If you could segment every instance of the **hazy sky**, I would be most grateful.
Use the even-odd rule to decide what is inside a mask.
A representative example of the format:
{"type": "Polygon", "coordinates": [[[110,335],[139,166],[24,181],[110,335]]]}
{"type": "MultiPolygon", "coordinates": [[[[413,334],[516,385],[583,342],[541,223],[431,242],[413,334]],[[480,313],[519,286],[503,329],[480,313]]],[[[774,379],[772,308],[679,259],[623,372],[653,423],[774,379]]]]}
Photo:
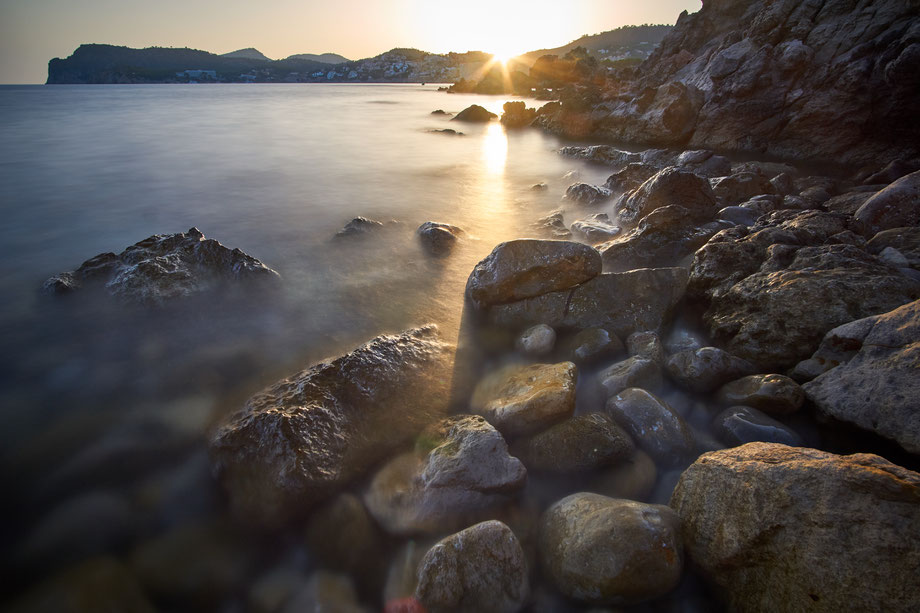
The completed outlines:
{"type": "Polygon", "coordinates": [[[289,0],[0,0],[0,83],[42,83],[46,80],[48,59],[68,56],[82,43],[105,43],[135,47],[162,46],[189,47],[220,53],[253,46],[274,60],[297,53],[336,52],[353,60],[373,56],[395,47],[413,47],[432,52],[479,50],[518,53],[534,49],[559,46],[581,36],[631,24],[652,23],[674,23],[681,10],[697,11],[701,0],[459,0],[449,3],[436,0],[339,0],[333,1],[289,0]]]}

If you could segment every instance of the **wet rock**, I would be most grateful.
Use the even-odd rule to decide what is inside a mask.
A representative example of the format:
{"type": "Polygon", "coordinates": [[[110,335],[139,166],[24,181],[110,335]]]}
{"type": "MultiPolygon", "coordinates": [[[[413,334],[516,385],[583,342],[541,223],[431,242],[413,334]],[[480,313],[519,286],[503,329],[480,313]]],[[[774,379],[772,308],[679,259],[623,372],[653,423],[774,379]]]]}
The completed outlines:
{"type": "Polygon", "coordinates": [[[502,243],[495,247],[489,256],[478,263],[471,273],[466,286],[466,295],[477,307],[512,302],[539,295],[571,288],[595,277],[601,272],[602,264],[599,252],[578,242],[520,239],[502,243]]]}
{"type": "Polygon", "coordinates": [[[333,611],[337,613],[369,613],[369,610],[361,606],[353,583],[350,577],[321,570],[314,573],[303,588],[299,590],[283,608],[280,613],[298,613],[310,611],[333,611]]]}
{"type": "Polygon", "coordinates": [[[419,566],[416,596],[432,613],[444,611],[512,613],[522,609],[529,596],[528,570],[523,550],[511,529],[500,521],[487,521],[470,527],[440,541],[426,553],[419,566]]]}
{"type": "Polygon", "coordinates": [[[708,392],[713,391],[729,381],[756,371],[755,367],[750,363],[715,347],[704,347],[699,349],[685,351],[672,355],[668,360],[666,366],[669,376],[683,388],[696,392],[708,392]]]}
{"type": "Polygon", "coordinates": [[[502,124],[510,128],[524,127],[530,125],[536,117],[536,109],[532,108],[527,108],[523,101],[510,101],[503,104],[503,112],[500,120],[502,124]]]}
{"type": "Polygon", "coordinates": [[[520,460],[509,455],[506,443],[499,432],[479,416],[456,416],[438,422],[423,432],[414,452],[398,456],[384,465],[374,477],[363,498],[370,513],[389,534],[399,535],[433,533],[458,527],[490,510],[507,503],[526,483],[526,470],[520,460]]]}
{"type": "Polygon", "coordinates": [[[370,219],[362,216],[359,216],[346,223],[344,227],[335,234],[335,238],[341,238],[364,235],[376,232],[384,228],[385,224],[377,220],[370,219]]]}
{"type": "Polygon", "coordinates": [[[621,222],[629,224],[637,222],[657,208],[673,205],[682,207],[701,217],[711,216],[715,214],[715,197],[708,181],[690,172],[671,167],[660,171],[634,191],[626,195],[617,208],[618,217],[621,222]]]}
{"type": "Polygon", "coordinates": [[[470,404],[471,412],[484,416],[486,420],[508,436],[519,436],[537,432],[570,416],[574,412],[577,374],[576,366],[569,361],[556,364],[509,365],[490,374],[480,381],[473,392],[470,404]]]}
{"type": "Polygon", "coordinates": [[[44,580],[6,608],[11,613],[47,613],[52,611],[62,613],[95,613],[101,611],[129,611],[133,613],[154,613],[155,609],[148,600],[136,578],[124,564],[112,557],[95,557],[50,578],[44,580]]]}
{"type": "Polygon", "coordinates": [[[773,187],[773,192],[783,196],[795,194],[795,186],[791,175],[783,172],[770,179],[770,182],[773,187]]]}
{"type": "Polygon", "coordinates": [[[589,219],[578,220],[571,225],[571,231],[574,235],[591,243],[596,243],[611,239],[616,236],[621,232],[621,228],[611,223],[606,213],[592,215],[589,219]]]}
{"type": "Polygon", "coordinates": [[[664,363],[664,349],[657,333],[650,331],[639,331],[630,335],[626,341],[627,350],[630,356],[650,360],[660,366],[664,363]]]}
{"type": "Polygon", "coordinates": [[[516,342],[516,348],[526,355],[536,357],[548,354],[553,350],[556,340],[556,333],[551,327],[544,324],[539,324],[524,331],[518,338],[516,342]]]}
{"type": "Polygon", "coordinates": [[[818,611],[866,610],[911,611],[920,607],[920,598],[912,586],[920,570],[920,552],[916,547],[920,534],[920,476],[870,453],[840,456],[817,450],[754,442],[737,448],[706,454],[684,472],[669,504],[681,517],[687,555],[732,610],[755,611],[799,610],[818,611]]]}
{"type": "Polygon", "coordinates": [[[891,248],[896,250],[907,259],[908,265],[920,271],[920,227],[916,227],[896,228],[880,232],[867,242],[867,250],[874,255],[879,255],[885,250],[891,248]]]}
{"type": "Polygon", "coordinates": [[[730,160],[723,156],[714,154],[714,152],[707,150],[692,150],[682,152],[676,160],[675,165],[682,169],[690,171],[700,176],[708,178],[719,177],[723,177],[731,174],[732,170],[732,165],[730,160]]]}
{"type": "Polygon", "coordinates": [[[680,520],[670,508],[611,498],[589,493],[577,493],[561,500],[547,510],[542,520],[539,540],[541,561],[549,576],[564,595],[580,601],[596,604],[627,605],[653,599],[665,595],[676,587],[680,580],[683,568],[683,547],[680,536],[680,520]]]}
{"type": "Polygon", "coordinates": [[[718,219],[730,222],[736,225],[749,226],[753,226],[762,214],[758,211],[740,206],[729,206],[719,210],[718,215],[718,219]]]}
{"type": "Polygon", "coordinates": [[[631,191],[636,189],[657,173],[661,169],[656,165],[638,162],[629,164],[607,178],[604,187],[614,193],[622,193],[631,191]]]}
{"type": "Polygon", "coordinates": [[[462,229],[448,224],[433,222],[424,222],[416,232],[423,247],[431,254],[437,256],[447,255],[452,251],[459,239],[464,233],[462,229]]]}
{"type": "Polygon", "coordinates": [[[609,199],[612,195],[610,191],[605,188],[585,183],[575,183],[567,188],[565,195],[566,199],[580,205],[594,205],[609,199]]]}
{"type": "Polygon", "coordinates": [[[607,392],[608,396],[613,396],[628,388],[642,388],[656,393],[660,391],[663,385],[663,379],[659,364],[649,359],[634,356],[615,364],[605,369],[598,374],[598,378],[607,392]]]}
{"type": "Polygon", "coordinates": [[[198,609],[210,609],[235,592],[247,579],[255,566],[253,544],[248,537],[224,520],[193,523],[174,529],[140,544],[131,555],[131,566],[147,592],[164,600],[187,603],[198,609]]]}
{"type": "Polygon", "coordinates": [[[593,146],[572,146],[564,147],[559,151],[563,156],[587,160],[617,167],[623,166],[641,161],[641,154],[628,152],[621,150],[609,145],[595,145],[593,146]]]}
{"type": "Polygon", "coordinates": [[[608,399],[606,406],[606,410],[624,430],[628,432],[638,447],[644,450],[659,464],[665,466],[677,466],[693,456],[695,445],[692,432],[681,416],[665,402],[649,392],[638,388],[629,388],[608,399]]]}
{"type": "Polygon", "coordinates": [[[244,515],[270,524],[304,512],[364,472],[426,426],[445,414],[453,362],[453,347],[440,342],[436,327],[426,326],[394,336],[381,336],[342,357],[321,363],[281,381],[250,398],[242,411],[231,417],[212,437],[210,445],[214,471],[228,492],[233,508],[244,515]]]}
{"type": "Polygon", "coordinates": [[[752,407],[771,415],[785,415],[797,411],[802,405],[804,401],[804,393],[801,387],[792,379],[783,375],[774,374],[748,376],[723,385],[717,393],[717,400],[724,405],[743,405],[752,407]]]}
{"type": "Polygon", "coordinates": [[[753,442],[759,442],[778,443],[791,446],[798,446],[802,444],[802,440],[796,432],[759,410],[744,406],[733,406],[719,413],[713,420],[713,430],[715,434],[722,442],[731,447],[753,442]]]}
{"type": "Polygon", "coordinates": [[[901,253],[892,247],[887,247],[878,254],[879,260],[895,268],[907,268],[910,264],[909,260],[901,253]]]}
{"type": "Polygon", "coordinates": [[[714,234],[731,225],[723,221],[704,222],[692,211],[679,206],[672,205],[658,208],[644,217],[635,228],[596,248],[601,251],[605,267],[609,271],[615,272],[640,268],[661,267],[678,265],[708,241],[714,234]]]}
{"type": "Polygon", "coordinates": [[[597,413],[590,413],[576,416],[549,428],[531,438],[526,444],[522,458],[529,469],[537,471],[560,473],[568,473],[593,469],[618,463],[631,457],[636,449],[628,434],[621,429],[612,418],[605,414],[597,413]]]}
{"type": "Polygon", "coordinates": [[[645,500],[653,490],[657,476],[657,469],[654,462],[648,454],[638,448],[635,453],[629,458],[620,462],[613,466],[604,470],[589,482],[586,489],[591,492],[610,497],[641,501],[645,500]]]}
{"type": "Polygon", "coordinates": [[[686,270],[681,268],[659,268],[655,269],[640,269],[622,273],[602,274],[570,290],[553,292],[507,304],[493,306],[488,313],[488,320],[495,324],[520,328],[544,322],[556,329],[583,329],[601,326],[623,339],[638,330],[658,330],[666,323],[683,296],[688,278],[686,270]]]}
{"type": "Polygon", "coordinates": [[[364,577],[376,573],[383,558],[384,544],[380,532],[360,498],[350,493],[342,493],[317,509],[310,517],[305,530],[305,542],[309,551],[321,561],[322,567],[364,577]]]}
{"type": "Polygon", "coordinates": [[[581,331],[572,338],[569,344],[568,356],[570,360],[580,365],[588,365],[622,353],[624,348],[622,343],[617,336],[604,328],[592,327],[581,331]]]}
{"type": "Polygon", "coordinates": [[[548,185],[544,182],[540,182],[542,183],[533,184],[535,185],[531,186],[531,190],[536,191],[545,191],[548,189],[548,185]]]}
{"type": "Polygon", "coordinates": [[[494,119],[498,118],[498,115],[492,113],[481,106],[474,104],[461,111],[450,120],[453,121],[460,121],[478,123],[487,123],[494,119]]]}
{"type": "Polygon", "coordinates": [[[668,354],[674,354],[686,351],[694,351],[701,348],[706,345],[705,339],[701,334],[685,328],[679,327],[674,327],[665,339],[664,344],[665,349],[668,354]]]}
{"type": "Polygon", "coordinates": [[[546,216],[539,219],[530,226],[540,234],[554,239],[565,240],[571,238],[572,234],[566,226],[564,222],[564,215],[562,210],[555,210],[546,216]]]}
{"type": "Polygon", "coordinates": [[[78,269],[51,277],[43,284],[43,291],[52,294],[63,294],[92,289],[105,292],[120,302],[147,305],[160,305],[185,297],[214,290],[234,284],[277,279],[279,275],[255,258],[237,249],[229,249],[213,239],[206,239],[198,229],[193,227],[188,232],[166,235],[154,235],[133,245],[117,255],[110,253],[101,254],[83,263],[78,269]]]}
{"type": "Polygon", "coordinates": [[[755,172],[742,172],[716,179],[712,183],[712,190],[717,199],[725,205],[732,205],[742,203],[760,194],[772,194],[775,190],[772,184],[765,175],[755,172]]]}
{"type": "Polygon", "coordinates": [[[820,412],[894,440],[911,453],[920,453],[920,415],[917,411],[916,400],[920,395],[920,380],[917,375],[920,364],[920,301],[914,301],[888,313],[855,321],[828,332],[813,359],[820,360],[833,368],[803,386],[806,395],[820,412]]]}
{"type": "Polygon", "coordinates": [[[907,175],[899,179],[867,200],[854,214],[855,218],[865,224],[868,231],[867,237],[875,234],[881,231],[900,227],[920,225],[920,170],[907,175]]]}

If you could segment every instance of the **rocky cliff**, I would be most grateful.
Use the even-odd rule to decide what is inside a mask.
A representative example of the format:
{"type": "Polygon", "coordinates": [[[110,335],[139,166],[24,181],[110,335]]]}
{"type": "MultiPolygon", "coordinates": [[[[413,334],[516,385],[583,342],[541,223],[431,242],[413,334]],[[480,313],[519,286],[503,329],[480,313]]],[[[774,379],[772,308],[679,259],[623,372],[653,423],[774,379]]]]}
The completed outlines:
{"type": "Polygon", "coordinates": [[[920,0],[777,0],[758,2],[743,0],[705,0],[699,13],[683,13],[657,50],[639,68],[633,79],[586,88],[585,95],[596,102],[591,105],[563,105],[562,111],[541,119],[550,130],[575,137],[592,136],[644,145],[712,149],[772,156],[793,160],[832,160],[853,166],[918,156],[920,145],[920,0]]]}

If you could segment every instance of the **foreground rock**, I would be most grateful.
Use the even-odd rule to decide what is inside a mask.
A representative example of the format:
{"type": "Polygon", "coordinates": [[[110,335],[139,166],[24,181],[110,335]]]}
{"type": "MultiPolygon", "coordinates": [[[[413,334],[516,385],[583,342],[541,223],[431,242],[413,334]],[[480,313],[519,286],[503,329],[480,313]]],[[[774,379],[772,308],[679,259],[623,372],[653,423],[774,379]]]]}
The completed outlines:
{"type": "Polygon", "coordinates": [[[578,493],[561,500],[546,511],[541,522],[539,538],[540,557],[546,571],[562,593],[577,600],[595,604],[627,605],[653,599],[668,593],[677,586],[684,568],[679,518],[670,508],[659,505],[650,505],[588,493],[578,493]]]}
{"type": "Polygon", "coordinates": [[[415,451],[396,457],[381,468],[373,479],[364,497],[369,511],[380,525],[390,534],[401,535],[432,533],[459,527],[485,512],[508,502],[513,494],[524,486],[527,474],[524,465],[516,458],[509,455],[507,445],[499,432],[479,416],[457,416],[440,421],[426,429],[420,437],[415,451]]]}
{"type": "Polygon", "coordinates": [[[668,321],[675,308],[683,297],[687,282],[687,270],[680,268],[662,268],[657,269],[642,269],[621,273],[603,274],[567,291],[557,291],[507,304],[493,306],[488,313],[488,319],[493,323],[519,329],[544,322],[556,329],[583,329],[601,326],[622,339],[637,331],[657,330],[668,321]]]}
{"type": "Polygon", "coordinates": [[[451,121],[477,122],[484,123],[489,122],[499,116],[493,113],[492,113],[481,106],[475,104],[466,108],[451,119],[451,121]]]}
{"type": "Polygon", "coordinates": [[[250,398],[242,411],[231,417],[214,435],[210,444],[214,470],[228,492],[233,507],[242,514],[270,524],[302,512],[345,485],[433,421],[445,414],[452,372],[453,348],[441,342],[435,326],[426,326],[394,336],[381,336],[344,356],[317,365],[281,381],[250,398]]]}
{"type": "Polygon", "coordinates": [[[460,237],[464,234],[463,230],[453,225],[429,221],[424,223],[418,228],[416,232],[423,247],[431,254],[437,256],[443,256],[449,254],[453,249],[460,237]]]}
{"type": "Polygon", "coordinates": [[[432,613],[444,611],[512,613],[521,609],[529,596],[528,570],[524,553],[518,540],[509,527],[499,521],[488,521],[470,527],[440,541],[426,553],[419,566],[416,596],[432,613]]]}
{"type": "Polygon", "coordinates": [[[817,450],[756,442],[738,448],[706,454],[684,472],[669,503],[681,517],[687,556],[722,596],[732,611],[844,611],[857,610],[916,611],[920,605],[920,595],[915,588],[920,566],[920,476],[872,454],[839,456],[817,450]]]}
{"type": "Polygon", "coordinates": [[[627,224],[635,223],[656,209],[667,206],[676,205],[693,212],[696,216],[705,218],[713,216],[717,210],[715,206],[716,199],[708,181],[692,172],[671,167],[660,171],[631,193],[627,194],[617,208],[618,217],[621,222],[627,224]]]}
{"type": "Polygon", "coordinates": [[[64,294],[96,288],[123,302],[148,305],[161,305],[180,298],[214,290],[229,284],[277,278],[278,274],[258,260],[238,249],[229,249],[213,239],[206,239],[198,229],[193,227],[188,232],[168,235],[154,235],[129,247],[120,254],[104,253],[84,262],[78,269],[51,277],[43,284],[43,291],[53,294],[64,294]]]}
{"type": "Polygon", "coordinates": [[[500,369],[486,376],[474,389],[470,403],[471,412],[485,416],[487,421],[508,436],[520,436],[540,431],[572,415],[575,407],[575,394],[578,371],[572,362],[562,362],[557,364],[511,365],[500,369]]]}
{"type": "Polygon", "coordinates": [[[471,273],[466,286],[466,295],[477,307],[516,301],[551,292],[568,289],[596,277],[601,271],[602,265],[600,254],[590,247],[577,242],[527,239],[520,239],[502,243],[495,247],[490,255],[476,265],[471,273]]]}
{"type": "Polygon", "coordinates": [[[839,360],[840,364],[803,386],[806,394],[820,412],[896,441],[908,451],[920,455],[920,411],[916,408],[920,393],[920,301],[915,301],[885,314],[855,321],[829,331],[813,359],[828,362],[830,367],[839,360]]]}

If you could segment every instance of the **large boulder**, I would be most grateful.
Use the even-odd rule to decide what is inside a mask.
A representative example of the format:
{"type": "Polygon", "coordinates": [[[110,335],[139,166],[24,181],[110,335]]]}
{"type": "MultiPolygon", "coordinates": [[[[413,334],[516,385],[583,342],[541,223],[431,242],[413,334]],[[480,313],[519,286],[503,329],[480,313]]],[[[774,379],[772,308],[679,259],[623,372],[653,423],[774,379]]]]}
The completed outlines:
{"type": "Polygon", "coordinates": [[[683,557],[679,517],[668,507],[612,498],[590,493],[577,493],[561,500],[548,509],[541,520],[539,539],[540,558],[548,575],[563,594],[576,600],[596,604],[626,605],[653,599],[666,594],[676,587],[682,575],[683,557]]]}
{"type": "Polygon", "coordinates": [[[119,254],[109,253],[100,254],[83,263],[78,269],[51,277],[43,284],[43,291],[53,294],[65,294],[92,288],[103,291],[121,302],[148,305],[161,305],[180,298],[215,290],[233,283],[246,282],[262,279],[278,279],[278,274],[258,260],[238,249],[229,249],[213,239],[206,239],[198,229],[193,227],[188,232],[166,235],[154,235],[129,247],[119,254]]]}
{"type": "Polygon", "coordinates": [[[228,492],[232,506],[242,514],[270,524],[302,512],[350,482],[446,412],[452,373],[454,349],[440,340],[435,326],[427,326],[391,336],[381,336],[341,357],[315,365],[268,388],[249,399],[242,410],[228,419],[211,438],[210,447],[214,470],[228,492]]]}
{"type": "Polygon", "coordinates": [[[425,555],[419,564],[416,597],[431,613],[450,612],[466,612],[513,613],[523,608],[530,594],[526,559],[520,543],[509,527],[495,520],[474,525],[439,541],[425,555]]]}
{"type": "Polygon", "coordinates": [[[880,231],[899,227],[920,225],[920,171],[916,171],[899,179],[867,200],[856,212],[854,216],[866,225],[869,237],[880,231]]]}
{"type": "Polygon", "coordinates": [[[669,505],[681,516],[687,556],[734,611],[849,611],[856,610],[913,611],[920,609],[920,593],[915,589],[920,563],[920,476],[872,454],[840,456],[816,450],[764,443],[753,443],[736,448],[705,454],[681,475],[669,505]]]}
{"type": "Polygon", "coordinates": [[[437,422],[421,433],[414,451],[396,457],[385,464],[374,476],[364,495],[364,500],[371,515],[388,533],[397,535],[432,534],[448,529],[455,529],[508,502],[525,485],[527,473],[521,461],[509,454],[507,445],[499,432],[479,416],[460,415],[437,422]]]}
{"type": "Polygon", "coordinates": [[[577,370],[573,362],[563,362],[554,364],[510,365],[492,372],[481,380],[473,391],[470,403],[471,412],[484,416],[486,420],[508,436],[519,436],[537,432],[571,416],[575,408],[575,398],[577,378],[577,370]]]}
{"type": "Polygon", "coordinates": [[[717,210],[715,206],[716,200],[708,181],[692,172],[670,167],[657,173],[632,192],[626,194],[617,207],[618,220],[626,224],[635,223],[656,209],[665,206],[676,205],[692,211],[694,215],[704,218],[713,216],[717,210]]]}
{"type": "Polygon", "coordinates": [[[500,243],[489,255],[475,266],[468,279],[465,295],[476,305],[481,307],[517,301],[547,293],[572,288],[597,276],[603,267],[600,254],[592,248],[578,242],[528,239],[521,239],[500,243]]]}
{"type": "Polygon", "coordinates": [[[543,322],[557,329],[584,329],[594,327],[603,327],[622,339],[637,331],[658,330],[668,322],[675,308],[683,297],[688,277],[687,271],[682,268],[659,268],[655,269],[642,269],[621,273],[603,274],[567,291],[557,291],[515,302],[493,306],[488,313],[488,320],[496,324],[523,328],[543,322]]]}
{"type": "Polygon", "coordinates": [[[917,409],[917,400],[920,394],[920,301],[914,301],[888,313],[856,321],[830,330],[816,353],[818,357],[827,352],[828,345],[844,346],[846,353],[839,358],[841,363],[803,386],[805,393],[820,412],[894,440],[911,453],[920,454],[920,413],[917,409]]]}

